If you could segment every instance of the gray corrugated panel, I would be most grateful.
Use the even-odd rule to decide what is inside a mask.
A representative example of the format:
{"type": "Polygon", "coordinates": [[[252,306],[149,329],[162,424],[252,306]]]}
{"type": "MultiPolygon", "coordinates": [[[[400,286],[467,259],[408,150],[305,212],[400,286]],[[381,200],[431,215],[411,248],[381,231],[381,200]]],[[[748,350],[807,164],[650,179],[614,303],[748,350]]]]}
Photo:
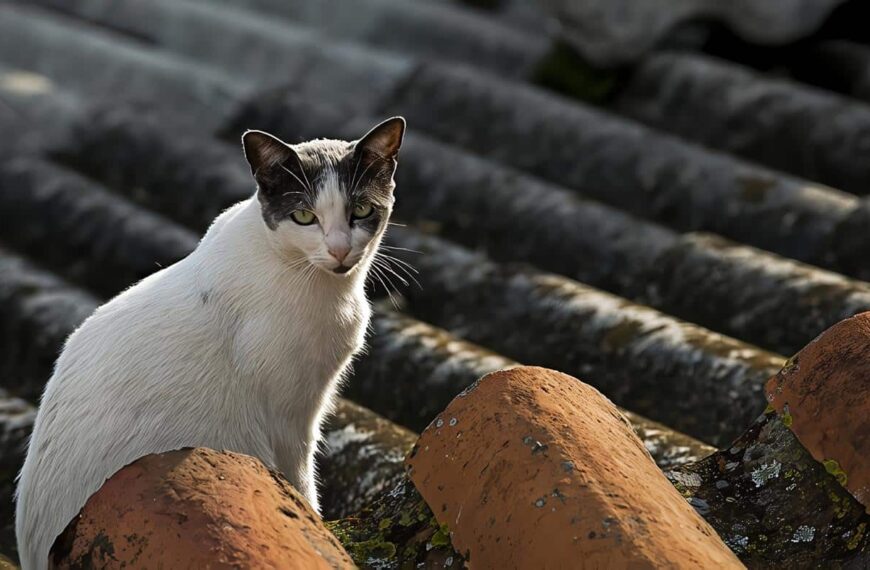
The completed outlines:
{"type": "Polygon", "coordinates": [[[561,277],[528,268],[500,265],[445,241],[400,228],[392,228],[388,243],[424,253],[404,257],[416,265],[425,287],[409,287],[402,289],[411,314],[522,362],[559,369],[591,383],[618,404],[716,445],[729,442],[764,409],[763,383],[781,368],[784,358],[561,277]]]}
{"type": "MultiPolygon", "coordinates": [[[[410,59],[399,55],[358,49],[348,44],[324,41],[324,36],[311,29],[291,26],[285,22],[248,12],[224,8],[218,11],[204,4],[163,0],[140,2],[133,0],[108,1],[98,0],[43,0],[43,4],[99,25],[117,29],[184,57],[206,63],[241,77],[232,83],[242,92],[266,89],[272,86],[287,86],[296,92],[314,97],[326,95],[352,102],[362,108],[368,108],[393,91],[412,69],[410,59]]],[[[163,62],[158,50],[150,56],[163,62]]]]}
{"type": "Polygon", "coordinates": [[[63,269],[65,277],[79,282],[104,295],[110,294],[187,255],[197,239],[192,233],[166,226],[160,215],[141,211],[126,202],[118,200],[97,184],[42,160],[22,157],[0,163],[0,240],[19,250],[32,254],[39,252],[43,263],[55,269],[63,269]],[[100,272],[89,271],[80,263],[69,261],[85,259],[102,267],[100,272]],[[64,236],[56,243],[51,236],[64,236]],[[146,234],[150,240],[142,239],[146,234]]]}
{"type": "MultiPolygon", "coordinates": [[[[0,475],[0,509],[0,566],[5,568],[3,555],[16,556],[14,521],[14,505],[10,498],[13,492],[14,482],[10,475],[17,473],[23,461],[28,439],[36,413],[35,407],[20,398],[13,398],[0,389],[0,475]]],[[[14,566],[8,569],[14,570],[14,566]]]]}
{"type": "MultiPolygon", "coordinates": [[[[379,100],[384,113],[404,112],[418,127],[553,180],[578,188],[594,198],[681,229],[712,231],[792,257],[818,264],[830,263],[828,241],[836,225],[857,205],[851,197],[739,161],[666,136],[519,83],[502,81],[467,68],[426,64],[409,76],[407,64],[385,65],[383,56],[367,50],[333,49],[327,61],[344,61],[344,67],[355,68],[377,87],[367,90],[365,83],[338,81],[333,66],[315,66],[289,83],[298,95],[343,104],[354,114],[370,114],[379,100]],[[384,97],[398,85],[397,97],[384,97]]],[[[241,19],[239,24],[223,20],[212,12],[196,13],[196,6],[149,3],[149,10],[158,10],[191,26],[182,33],[139,22],[139,4],[120,4],[137,10],[121,18],[122,11],[101,16],[87,14],[139,32],[169,48],[193,56],[200,56],[228,71],[245,75],[251,83],[273,84],[274,74],[262,64],[246,66],[246,61],[281,61],[287,46],[280,34],[261,18],[241,19]],[[225,39],[239,49],[214,48],[212,56],[208,42],[219,43],[225,39]],[[202,43],[191,40],[202,35],[202,43]]],[[[313,38],[293,38],[302,45],[317,45],[313,38]]],[[[298,66],[290,53],[284,65],[298,66]]]]}
{"type": "MultiPolygon", "coordinates": [[[[855,205],[850,197],[719,155],[568,102],[521,84],[501,82],[458,67],[428,66],[408,77],[409,64],[387,59],[371,51],[334,48],[325,61],[343,61],[344,68],[355,68],[378,88],[366,89],[366,82],[346,81],[331,65],[315,66],[289,84],[299,95],[344,103],[352,113],[372,114],[370,108],[400,84],[398,100],[382,103],[384,109],[405,111],[416,124],[454,142],[468,142],[474,148],[547,177],[574,186],[603,201],[686,230],[709,230],[815,264],[829,263],[827,238],[855,205]],[[536,145],[526,145],[528,137],[534,137],[536,145]]],[[[274,77],[264,64],[246,66],[246,61],[279,61],[293,69],[300,64],[290,56],[278,30],[259,18],[242,19],[238,25],[192,7],[149,3],[149,10],[159,10],[191,25],[190,36],[153,27],[130,15],[107,14],[101,18],[129,27],[188,55],[208,57],[211,63],[247,76],[249,82],[269,84],[274,77]],[[237,50],[214,49],[222,58],[210,55],[209,38],[232,38],[237,50]],[[202,42],[191,41],[189,37],[202,36],[202,42]],[[227,33],[214,34],[215,26],[227,33]],[[202,30],[194,34],[197,21],[202,30]]],[[[315,45],[314,39],[303,35],[292,40],[302,46],[315,45]]]]}
{"type": "Polygon", "coordinates": [[[545,4],[562,25],[561,36],[592,62],[606,66],[626,63],[642,56],[664,41],[673,30],[688,23],[700,21],[722,22],[747,41],[760,44],[782,44],[794,41],[814,32],[839,5],[845,4],[847,0],[781,0],[777,2],[759,2],[755,0],[733,0],[726,2],[718,0],[545,0],[545,4]]]}
{"type": "Polygon", "coordinates": [[[193,130],[174,130],[166,126],[173,121],[160,116],[146,117],[136,110],[119,106],[99,106],[86,113],[72,125],[68,142],[58,141],[48,147],[53,157],[99,180],[104,184],[130,196],[137,203],[157,212],[168,212],[173,219],[203,232],[215,217],[226,208],[253,194],[253,182],[242,152],[240,141],[240,131],[237,145],[220,144],[210,138],[208,134],[193,130]]]}
{"type": "MultiPolygon", "coordinates": [[[[461,340],[438,328],[405,316],[385,312],[373,321],[373,331],[369,351],[378,358],[363,358],[355,364],[354,379],[347,384],[347,395],[377,410],[391,419],[416,430],[423,430],[452,399],[485,373],[516,365],[517,363],[468,342],[461,340]],[[389,382],[384,380],[391,377],[415,378],[414,382],[389,382]]],[[[711,448],[694,439],[632,413],[623,410],[635,430],[661,469],[667,469],[706,456],[711,448]]]]}
{"type": "Polygon", "coordinates": [[[38,269],[4,249],[0,249],[0,328],[0,380],[2,387],[14,394],[35,402],[40,395],[64,340],[97,306],[97,300],[86,292],[71,288],[59,278],[43,270],[38,269]]]}
{"type": "MultiPolygon", "coordinates": [[[[406,135],[398,176],[397,215],[403,220],[425,223],[464,245],[485,249],[496,261],[524,261],[663,309],[710,328],[786,353],[794,352],[839,319],[870,308],[868,285],[760,251],[709,237],[679,234],[579,197],[575,193],[411,132],[406,135]]],[[[137,115],[117,109],[83,117],[66,146],[56,149],[66,160],[116,188],[137,189],[134,200],[203,230],[216,212],[244,196],[250,188],[248,169],[236,147],[214,141],[194,132],[168,133],[160,121],[146,121],[137,115]],[[154,167],[143,168],[143,159],[154,167]]],[[[352,139],[369,129],[375,119],[360,118],[349,122],[336,109],[294,98],[254,98],[234,121],[233,139],[244,123],[253,126],[269,125],[276,134],[291,140],[327,135],[352,139]]]]}
{"type": "Polygon", "coordinates": [[[647,274],[636,282],[644,289],[639,298],[664,311],[702,324],[715,323],[715,329],[752,341],[786,354],[793,354],[826,329],[843,319],[870,309],[870,284],[848,278],[706,234],[688,234],[681,237],[679,242],[651,265],[647,274]]]}
{"type": "Polygon", "coordinates": [[[506,26],[485,14],[479,14],[467,9],[450,5],[419,2],[396,2],[392,0],[357,0],[351,3],[341,0],[219,0],[224,4],[256,11],[320,30],[338,41],[353,41],[420,57],[452,60],[487,68],[502,74],[520,78],[530,77],[538,64],[550,49],[550,40],[542,35],[527,33],[514,27],[506,26]]]}
{"type": "MultiPolygon", "coordinates": [[[[374,341],[363,360],[374,360],[379,363],[405,361],[402,375],[395,367],[368,366],[363,362],[354,373],[352,381],[358,380],[361,386],[380,386],[387,382],[408,383],[427,377],[448,382],[454,391],[433,399],[443,406],[460,390],[481,375],[511,362],[473,347],[464,348],[464,358],[455,359],[450,351],[438,350],[431,345],[434,338],[446,339],[445,333],[430,332],[425,326],[383,311],[375,316],[373,327],[383,335],[374,341]],[[443,369],[441,376],[429,374],[439,368],[443,369]],[[417,334],[409,334],[409,328],[416,330],[417,334]]],[[[344,406],[341,417],[357,426],[352,428],[333,420],[333,431],[324,435],[334,444],[327,456],[325,471],[334,468],[333,477],[328,477],[324,507],[330,509],[331,517],[347,514],[360,507],[363,500],[386,488],[395,475],[402,472],[401,461],[404,454],[388,449],[392,443],[403,446],[410,441],[403,437],[396,438],[398,428],[364,410],[351,411],[352,406],[344,406]],[[359,485],[357,479],[361,472],[378,475],[367,479],[368,485],[359,485]],[[346,442],[348,428],[358,441],[346,442]],[[348,481],[358,483],[352,487],[345,487],[348,481]],[[380,445],[382,453],[371,453],[380,445]],[[365,440],[356,436],[368,434],[365,440]]],[[[128,221],[142,218],[148,232],[126,225],[89,232],[89,239],[97,249],[104,235],[110,235],[116,240],[127,245],[128,250],[153,251],[164,258],[176,253],[176,247],[161,236],[177,234],[184,249],[193,250],[197,240],[194,234],[164,219],[152,221],[153,213],[129,204],[119,196],[107,195],[105,201],[114,203],[113,212],[123,212],[122,218],[128,221]]],[[[64,254],[65,264],[55,261],[54,265],[67,274],[76,271],[85,275],[84,280],[100,280],[106,269],[105,261],[98,255],[75,255],[63,241],[65,229],[52,225],[32,242],[34,256],[49,260],[55,253],[64,254]],[[47,247],[34,249],[40,245],[55,244],[56,252],[46,253],[47,247]]],[[[53,178],[64,179],[73,175],[43,160],[28,159],[19,168],[29,167],[41,175],[29,185],[20,185],[28,196],[53,178]]],[[[671,435],[659,440],[659,462],[669,462],[684,454],[672,447],[684,445],[686,438],[677,434],[670,445],[671,435]]],[[[120,275],[129,275],[138,269],[135,258],[128,256],[129,267],[113,268],[120,275]]],[[[74,200],[87,203],[95,189],[82,187],[74,200]]],[[[370,398],[372,405],[388,407],[392,403],[370,398]]],[[[415,401],[413,408],[425,409],[426,401],[415,401]]],[[[635,417],[642,425],[648,420],[635,417]]],[[[147,169],[147,159],[139,163],[147,169]]],[[[123,265],[123,259],[114,264],[123,265]]],[[[428,395],[418,391],[420,397],[428,395]]],[[[126,284],[118,284],[118,290],[126,284]]],[[[651,433],[644,437],[653,438],[651,433]]]]}
{"type": "Polygon", "coordinates": [[[119,41],[116,36],[35,10],[9,4],[0,6],[0,61],[8,68],[25,69],[45,76],[71,90],[77,90],[93,99],[148,101],[148,106],[169,109],[184,109],[184,113],[179,113],[179,120],[204,128],[222,120],[227,109],[237,101],[244,88],[221,80],[219,75],[206,69],[192,67],[179,58],[169,58],[153,50],[136,49],[133,43],[119,41]]]}
{"type": "Polygon", "coordinates": [[[590,197],[681,230],[707,230],[787,256],[823,266],[830,263],[830,241],[837,226],[858,206],[856,197],[773,171],[663,134],[623,119],[532,88],[465,69],[431,64],[422,66],[397,97],[382,108],[404,114],[413,125],[438,137],[577,190],[590,197]]]}
{"type": "Polygon", "coordinates": [[[459,6],[466,10],[496,18],[515,28],[542,33],[551,27],[551,18],[537,0],[409,0],[417,3],[459,6]]]}
{"type": "MultiPolygon", "coordinates": [[[[747,380],[746,382],[736,380],[736,370],[741,367],[745,368],[754,366],[753,362],[757,363],[767,357],[757,355],[763,355],[764,353],[747,347],[745,354],[742,347],[734,355],[740,354],[740,356],[734,359],[729,365],[726,372],[713,370],[714,367],[707,369],[698,368],[691,373],[701,378],[711,374],[707,379],[714,384],[720,384],[720,379],[731,374],[730,382],[733,389],[738,391],[746,389],[752,391],[752,397],[757,396],[756,392],[760,387],[760,383],[747,380]]],[[[677,377],[688,382],[687,369],[683,368],[685,364],[679,362],[688,354],[696,354],[698,348],[693,344],[679,345],[679,339],[676,339],[678,346],[670,351],[664,350],[657,354],[658,362],[663,368],[666,368],[677,377]],[[679,375],[682,371],[683,375],[679,375]]],[[[585,351],[574,352],[573,354],[576,358],[580,353],[585,357],[596,353],[598,349],[600,339],[590,334],[583,336],[574,337],[570,336],[576,331],[561,331],[556,338],[569,345],[582,344],[586,346],[585,351]],[[559,336],[559,334],[564,335],[568,336],[559,336]]],[[[578,291],[587,292],[587,296],[591,296],[588,302],[590,306],[597,304],[602,299],[607,299],[611,305],[617,305],[628,302],[614,297],[606,296],[602,293],[594,292],[575,283],[568,280],[563,281],[570,283],[578,288],[578,291]]],[[[617,368],[616,372],[611,371],[610,374],[614,374],[620,378],[625,379],[633,376],[634,372],[625,372],[632,369],[631,359],[616,359],[607,363],[610,366],[617,368]]],[[[186,200],[184,192],[178,192],[178,188],[172,186],[168,184],[156,184],[152,188],[156,189],[163,186],[163,191],[176,196],[176,200],[180,203],[186,200]]],[[[560,304],[563,298],[557,295],[551,298],[544,294],[544,289],[536,290],[543,295],[539,300],[542,303],[549,303],[554,306],[560,304]]],[[[703,427],[694,426],[690,426],[702,431],[706,437],[714,437],[714,431],[720,426],[711,424],[703,427]]],[[[728,400],[720,400],[718,405],[730,408],[736,407],[732,397],[733,396],[730,392],[724,395],[728,400]]],[[[635,398],[629,395],[625,397],[625,402],[630,408],[633,403],[642,402],[646,395],[641,398],[635,398]]],[[[540,320],[536,326],[544,328],[549,324],[553,324],[543,312],[540,320]]],[[[137,163],[139,168],[147,167],[148,156],[140,156],[137,163]]],[[[704,394],[714,400],[723,397],[722,393],[708,391],[704,394]]],[[[438,270],[445,272],[437,277],[437,279],[443,280],[448,278],[449,268],[442,267],[438,270]]],[[[434,273],[427,276],[427,280],[432,279],[427,285],[427,290],[431,290],[429,286],[438,282],[434,273]]],[[[774,357],[769,357],[770,363],[770,370],[765,370],[764,374],[770,375],[775,367],[774,357]]],[[[564,346],[557,343],[552,350],[553,354],[562,353],[564,346]]],[[[705,331],[700,338],[708,338],[719,337],[705,331]]],[[[131,186],[124,181],[119,180],[117,185],[122,188],[131,186]]],[[[632,387],[621,387],[619,391],[625,391],[629,394],[632,394],[632,387]]],[[[684,426],[692,423],[678,418],[671,418],[670,416],[666,419],[678,419],[684,426]]],[[[155,154],[159,154],[164,145],[155,145],[155,154]]],[[[526,337],[526,342],[531,342],[533,338],[537,338],[539,335],[535,334],[530,336],[526,337]]],[[[130,172],[130,168],[123,168],[119,167],[118,172],[130,172]]],[[[676,389],[680,389],[692,385],[685,382],[676,389]]],[[[550,355],[549,349],[542,349],[543,353],[550,355]]],[[[518,359],[537,363],[537,361],[523,358],[518,359]]],[[[676,337],[668,337],[666,342],[671,342],[676,337]]],[[[735,346],[743,347],[747,346],[736,342],[735,346]]],[[[703,330],[695,326],[691,331],[703,330]]],[[[488,328],[485,326],[481,325],[481,331],[488,328]]],[[[577,368],[568,370],[577,373],[577,368]]],[[[179,147],[174,147],[174,151],[179,150],[179,147]]],[[[651,314],[656,312],[647,309],[651,314]]],[[[667,335],[660,337],[664,340],[667,335]]],[[[522,337],[522,332],[517,334],[522,337]]],[[[535,357],[540,358],[540,353],[535,357]]],[[[146,235],[141,239],[147,239],[146,235]]],[[[695,342],[694,336],[691,342],[695,342]]],[[[152,183],[157,182],[152,179],[152,183]]],[[[706,350],[702,347],[701,351],[706,350]]],[[[746,402],[741,400],[744,405],[746,402]]],[[[579,292],[578,296],[582,297],[579,292]]],[[[746,393],[742,395],[745,397],[746,393]]]]}
{"type": "Polygon", "coordinates": [[[870,257],[870,240],[868,240],[868,228],[870,228],[870,198],[865,198],[860,205],[838,229],[834,240],[835,248],[834,253],[840,270],[870,282],[870,265],[868,261],[870,257]]]}
{"type": "Polygon", "coordinates": [[[6,156],[12,153],[21,153],[35,150],[49,141],[57,141],[65,135],[69,121],[81,106],[79,100],[69,95],[50,79],[40,74],[20,69],[7,68],[0,63],[0,129],[4,135],[0,139],[0,151],[6,156]]]}
{"type": "MultiPolygon", "coordinates": [[[[408,413],[413,410],[412,428],[423,425],[457,393],[484,373],[515,364],[507,359],[460,341],[432,327],[388,312],[378,312],[372,324],[378,336],[371,341],[365,357],[357,363],[350,384],[358,386],[350,392],[364,403],[394,416],[397,404],[393,399],[380,397],[379,391],[388,385],[399,387],[423,379],[432,383],[432,390],[408,388],[405,397],[408,409],[397,419],[409,419],[408,413]],[[443,387],[439,393],[434,389],[439,383],[443,387]]],[[[151,231],[143,233],[123,227],[107,232],[120,242],[144,251],[157,251],[163,258],[177,251],[160,236],[177,234],[183,238],[183,248],[191,250],[197,241],[193,234],[166,220],[159,220],[159,227],[150,227],[151,231]]],[[[689,457],[679,447],[691,440],[670,430],[657,434],[646,419],[632,415],[645,441],[657,441],[656,459],[661,466],[689,457]]],[[[147,191],[162,187],[166,196],[175,196],[175,201],[156,204],[143,198],[150,205],[168,211],[193,200],[196,195],[179,191],[188,186],[176,186],[170,181],[175,175],[171,168],[167,177],[160,180],[152,178],[142,188],[147,191]]],[[[152,166],[148,156],[169,150],[185,161],[193,158],[181,152],[181,147],[146,136],[158,151],[137,156],[138,170],[168,171],[152,166]]],[[[78,257],[59,247],[67,259],[84,259],[79,269],[92,279],[102,275],[104,263],[97,255],[78,257]]],[[[330,495],[325,505],[330,505],[344,513],[373,491],[366,487],[350,497],[330,495]]],[[[74,177],[63,169],[40,160],[33,160],[28,163],[45,173],[45,177],[74,177]]],[[[143,181],[126,177],[135,171],[120,167],[116,172],[118,188],[128,188],[142,185],[143,181]]],[[[131,205],[119,197],[110,195],[107,200],[116,203],[115,212],[131,208],[138,212],[129,217],[150,217],[151,212],[131,205]]],[[[53,227],[40,240],[42,244],[59,238],[58,228],[53,227]]],[[[93,189],[82,188],[78,199],[85,203],[93,189]]],[[[128,274],[138,266],[132,256],[127,258],[130,265],[121,274],[128,274]]],[[[687,452],[698,454],[703,447],[694,441],[687,452]]],[[[119,164],[118,157],[103,155],[104,162],[119,164]]],[[[205,174],[198,184],[210,184],[214,179],[205,174]]],[[[343,476],[349,467],[343,463],[344,468],[335,472],[336,477],[343,476]]],[[[115,138],[115,148],[126,146],[126,141],[115,138]]],[[[205,150],[206,145],[188,145],[190,149],[205,150]]],[[[355,445],[342,445],[347,454],[355,445]]],[[[343,441],[339,433],[332,438],[337,442],[343,441]]],[[[353,458],[333,458],[339,462],[353,458]]],[[[147,133],[147,127],[135,131],[147,133]]],[[[368,460],[372,469],[377,467],[368,460]]]]}
{"type": "Polygon", "coordinates": [[[769,166],[857,194],[870,194],[870,165],[865,158],[870,155],[870,106],[831,93],[784,80],[773,79],[724,61],[689,53],[661,52],[645,58],[633,70],[624,88],[620,90],[614,104],[614,109],[658,129],[672,132],[684,138],[751,159],[769,166]]]}

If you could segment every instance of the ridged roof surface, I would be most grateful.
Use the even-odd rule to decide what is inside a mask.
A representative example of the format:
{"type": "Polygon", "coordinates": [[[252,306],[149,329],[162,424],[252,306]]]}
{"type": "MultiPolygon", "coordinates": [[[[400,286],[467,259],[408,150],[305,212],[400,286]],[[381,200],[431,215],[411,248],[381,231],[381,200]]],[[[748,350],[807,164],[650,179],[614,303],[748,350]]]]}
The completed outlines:
{"type": "MultiPolygon", "coordinates": [[[[238,140],[245,128],[265,129],[291,142],[317,137],[356,138],[379,119],[401,113],[410,124],[397,173],[397,222],[388,239],[391,254],[414,266],[414,275],[392,275],[396,306],[384,302],[384,283],[371,284],[377,307],[369,353],[360,359],[330,430],[322,466],[325,516],[343,518],[395,484],[413,438],[452,398],[482,374],[519,363],[555,368],[590,383],[623,409],[660,467],[669,470],[731,443],[765,409],[764,384],[797,351],[839,320],[870,309],[870,78],[870,40],[843,23],[863,10],[856,2],[791,0],[776,3],[663,0],[504,2],[283,0],[9,0],[0,3],[0,422],[0,553],[14,557],[10,494],[40,393],[65,336],[102,301],[158,268],[186,256],[217,213],[254,192],[238,140]]],[[[840,529],[813,542],[790,542],[790,560],[807,562],[824,539],[846,561],[866,565],[867,535],[849,536],[840,529]]],[[[769,561],[766,546],[795,532],[770,519],[771,536],[762,538],[723,528],[707,518],[735,553],[751,565],[769,561]]]]}

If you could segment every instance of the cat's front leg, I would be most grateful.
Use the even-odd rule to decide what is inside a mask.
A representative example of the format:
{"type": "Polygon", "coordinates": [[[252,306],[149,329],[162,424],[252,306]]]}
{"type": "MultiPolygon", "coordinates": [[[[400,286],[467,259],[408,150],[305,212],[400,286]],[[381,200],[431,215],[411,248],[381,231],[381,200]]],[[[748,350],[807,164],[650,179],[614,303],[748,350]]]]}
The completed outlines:
{"type": "Polygon", "coordinates": [[[315,459],[316,453],[316,446],[303,444],[296,446],[278,446],[275,450],[275,462],[277,468],[297,491],[302,494],[316,512],[320,515],[319,498],[317,493],[315,459]]]}
{"type": "Polygon", "coordinates": [[[311,449],[303,467],[303,471],[298,488],[303,494],[311,506],[319,516],[321,513],[317,485],[316,469],[315,464],[315,450],[311,449]]]}

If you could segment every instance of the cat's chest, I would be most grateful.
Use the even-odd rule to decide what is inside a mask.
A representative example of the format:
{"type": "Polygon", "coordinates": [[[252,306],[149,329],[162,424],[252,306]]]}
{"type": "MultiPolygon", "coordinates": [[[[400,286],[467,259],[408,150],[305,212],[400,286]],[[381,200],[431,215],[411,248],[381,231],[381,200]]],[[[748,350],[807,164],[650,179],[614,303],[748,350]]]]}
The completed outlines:
{"type": "Polygon", "coordinates": [[[234,358],[240,369],[251,373],[285,375],[290,371],[299,376],[321,376],[337,373],[336,368],[361,346],[369,315],[368,306],[363,299],[350,298],[340,302],[324,303],[314,306],[301,306],[297,304],[276,305],[266,310],[248,315],[240,324],[233,340],[234,358]]]}

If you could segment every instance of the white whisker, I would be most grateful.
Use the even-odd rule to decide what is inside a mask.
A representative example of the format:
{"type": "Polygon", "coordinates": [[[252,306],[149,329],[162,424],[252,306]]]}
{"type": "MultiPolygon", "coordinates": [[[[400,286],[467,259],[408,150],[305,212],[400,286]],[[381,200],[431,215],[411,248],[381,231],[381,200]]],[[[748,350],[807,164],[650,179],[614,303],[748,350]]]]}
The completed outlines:
{"type": "Polygon", "coordinates": [[[406,261],[400,258],[382,252],[378,252],[380,256],[391,261],[398,263],[405,268],[409,269],[415,273],[419,274],[419,272],[413,265],[406,261]]]}
{"type": "MultiPolygon", "coordinates": [[[[285,171],[295,178],[299,183],[301,185],[309,191],[313,193],[313,190],[310,185],[307,181],[307,176],[305,182],[301,179],[294,173],[283,165],[279,163],[279,166],[285,171]]],[[[303,169],[303,175],[305,174],[303,169]]]]}
{"type": "Polygon", "coordinates": [[[399,305],[392,293],[389,287],[384,280],[382,272],[378,266],[373,263],[371,267],[371,274],[379,281],[381,286],[386,292],[391,303],[395,309],[399,310],[399,305]]]}
{"type": "Polygon", "coordinates": [[[401,272],[421,290],[422,286],[414,274],[419,274],[419,271],[408,262],[383,252],[378,252],[376,256],[375,261],[380,263],[387,270],[408,285],[410,284],[400,276],[398,272],[401,272]],[[395,263],[395,267],[389,265],[395,263]]]}
{"type": "Polygon", "coordinates": [[[379,248],[383,249],[399,251],[404,251],[419,254],[423,254],[422,251],[402,247],[392,246],[381,244],[379,248]]]}

